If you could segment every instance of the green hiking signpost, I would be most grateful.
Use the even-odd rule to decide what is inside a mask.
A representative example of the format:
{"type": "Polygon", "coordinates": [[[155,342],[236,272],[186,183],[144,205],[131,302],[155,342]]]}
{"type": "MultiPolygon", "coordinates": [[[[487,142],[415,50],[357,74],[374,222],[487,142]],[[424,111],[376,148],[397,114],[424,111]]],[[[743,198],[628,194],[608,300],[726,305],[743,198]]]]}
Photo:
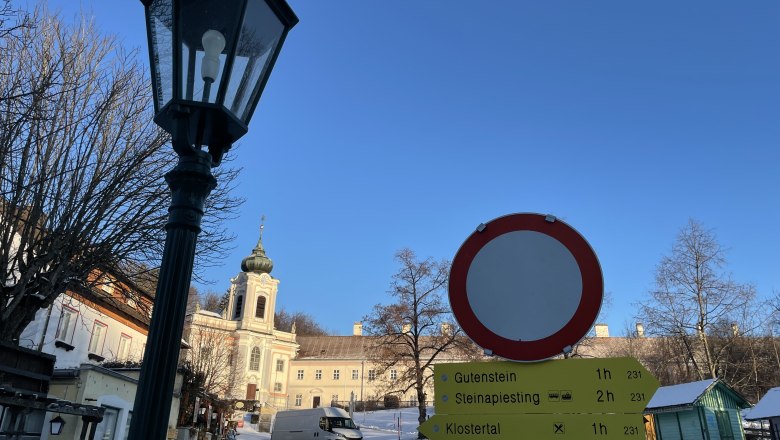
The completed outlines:
{"type": "Polygon", "coordinates": [[[436,413],[441,414],[539,413],[641,413],[660,383],[634,358],[595,358],[554,360],[536,363],[490,362],[475,363],[441,364],[435,366],[435,379],[436,413]]]}
{"type": "Polygon", "coordinates": [[[642,412],[660,384],[635,358],[589,359],[561,359],[535,363],[487,362],[440,364],[435,366],[435,415],[420,426],[419,430],[431,440],[519,440],[614,439],[637,440],[646,438],[642,412]]]}

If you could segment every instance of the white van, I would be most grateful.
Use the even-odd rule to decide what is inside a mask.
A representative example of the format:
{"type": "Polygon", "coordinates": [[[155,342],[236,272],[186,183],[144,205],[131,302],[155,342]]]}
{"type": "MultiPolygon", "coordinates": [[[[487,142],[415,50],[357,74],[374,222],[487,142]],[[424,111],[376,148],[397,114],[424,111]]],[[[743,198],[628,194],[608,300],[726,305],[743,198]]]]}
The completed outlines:
{"type": "Polygon", "coordinates": [[[312,409],[280,411],[276,414],[270,440],[362,440],[362,433],[349,416],[343,409],[332,407],[321,407],[312,409]]]}

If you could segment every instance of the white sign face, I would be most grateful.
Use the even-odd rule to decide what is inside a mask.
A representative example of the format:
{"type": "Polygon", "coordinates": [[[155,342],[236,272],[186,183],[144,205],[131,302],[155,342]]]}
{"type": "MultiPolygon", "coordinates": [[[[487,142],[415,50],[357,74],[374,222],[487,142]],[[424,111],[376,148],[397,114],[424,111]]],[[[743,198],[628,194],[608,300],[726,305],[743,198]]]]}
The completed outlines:
{"type": "Polygon", "coordinates": [[[469,269],[466,283],[468,300],[477,318],[491,331],[497,335],[513,341],[531,341],[545,338],[562,328],[571,320],[579,304],[582,292],[582,275],[574,257],[568,249],[556,239],[535,231],[515,231],[498,236],[486,244],[476,255],[469,269]],[[517,322],[524,322],[523,326],[518,326],[517,322]]]}
{"type": "Polygon", "coordinates": [[[500,217],[478,227],[466,240],[455,255],[450,271],[449,298],[454,316],[465,333],[488,353],[517,361],[535,361],[547,359],[571,351],[573,346],[586,335],[598,315],[603,294],[603,280],[598,259],[588,243],[577,231],[553,216],[530,213],[519,213],[500,217]]]}

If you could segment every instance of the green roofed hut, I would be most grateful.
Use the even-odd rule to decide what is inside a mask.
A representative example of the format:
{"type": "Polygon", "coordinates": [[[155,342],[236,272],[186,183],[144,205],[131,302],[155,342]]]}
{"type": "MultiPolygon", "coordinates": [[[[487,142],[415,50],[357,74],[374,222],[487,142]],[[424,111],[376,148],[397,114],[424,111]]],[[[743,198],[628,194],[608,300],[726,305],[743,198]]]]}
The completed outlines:
{"type": "Polygon", "coordinates": [[[653,416],[654,420],[656,440],[746,440],[739,411],[751,407],[750,403],[741,395],[723,382],[717,379],[710,379],[677,385],[661,387],[657,390],[644,412],[653,416]]]}

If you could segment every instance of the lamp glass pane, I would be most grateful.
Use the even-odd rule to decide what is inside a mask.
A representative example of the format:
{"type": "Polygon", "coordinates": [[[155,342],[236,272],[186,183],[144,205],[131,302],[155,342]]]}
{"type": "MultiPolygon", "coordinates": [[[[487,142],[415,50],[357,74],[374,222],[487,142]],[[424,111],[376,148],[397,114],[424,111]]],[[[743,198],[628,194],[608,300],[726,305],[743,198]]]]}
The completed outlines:
{"type": "Polygon", "coordinates": [[[172,24],[173,16],[173,6],[171,0],[154,0],[148,9],[149,13],[149,28],[151,43],[152,73],[156,87],[154,91],[156,108],[160,109],[172,98],[173,80],[172,24]]]}
{"type": "Polygon", "coordinates": [[[224,104],[237,117],[247,124],[252,116],[248,113],[252,108],[253,101],[259,97],[260,90],[264,82],[264,78],[269,72],[268,68],[284,30],[284,26],[264,0],[254,0],[248,2],[244,20],[242,24],[232,73],[226,94],[224,104]]]}
{"type": "Polygon", "coordinates": [[[226,45],[220,57],[220,67],[216,78],[210,88],[207,102],[214,103],[218,96],[219,85],[223,78],[223,73],[226,66],[226,55],[235,38],[238,18],[241,10],[242,2],[236,1],[222,2],[211,0],[179,0],[181,37],[181,86],[182,99],[203,102],[204,82],[201,72],[202,61],[205,54],[202,43],[202,38],[205,32],[209,30],[219,31],[225,39],[226,45]]]}

